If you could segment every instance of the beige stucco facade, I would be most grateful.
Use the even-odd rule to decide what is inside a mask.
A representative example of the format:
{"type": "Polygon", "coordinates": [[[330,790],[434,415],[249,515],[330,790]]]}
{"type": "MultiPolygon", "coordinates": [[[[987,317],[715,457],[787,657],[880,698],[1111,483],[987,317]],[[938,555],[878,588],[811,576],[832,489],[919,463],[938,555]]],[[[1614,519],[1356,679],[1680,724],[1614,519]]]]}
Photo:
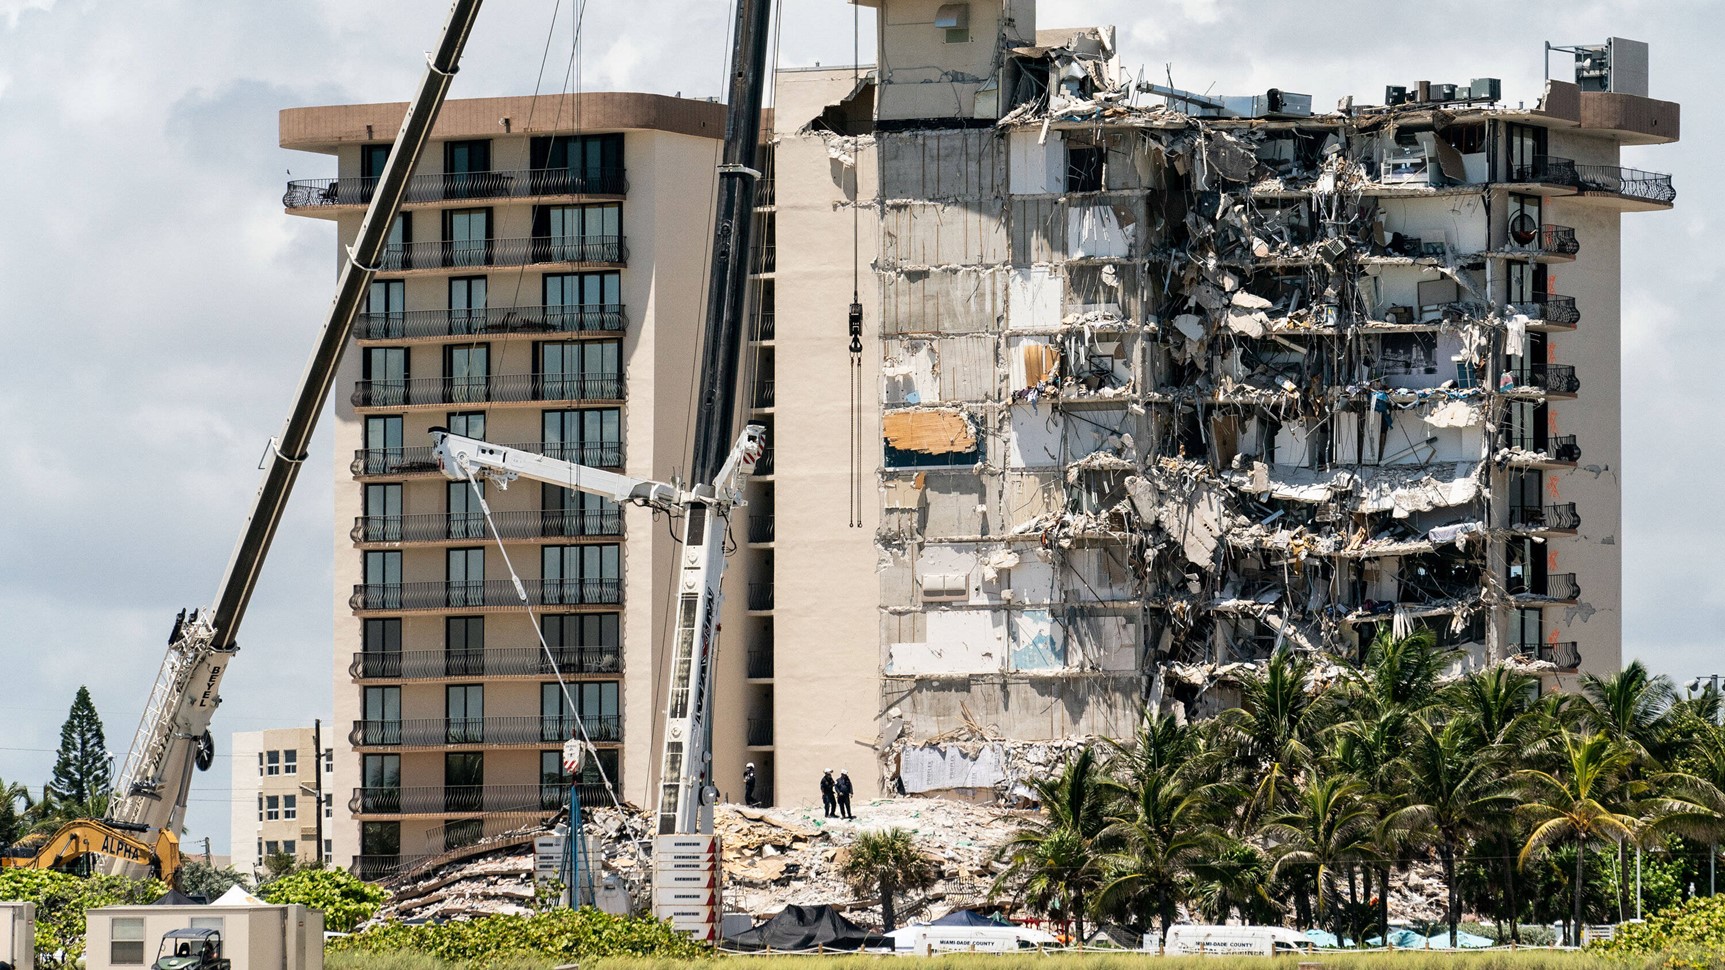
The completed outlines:
{"type": "Polygon", "coordinates": [[[323,913],[298,905],[222,905],[105,907],[88,911],[84,966],[91,970],[125,970],[148,967],[156,960],[164,934],[177,929],[214,929],[221,934],[223,958],[231,960],[234,970],[322,970],[324,959],[323,913]]]}
{"type": "MultiPolygon", "coordinates": [[[[241,873],[258,872],[267,857],[280,853],[304,862],[316,861],[333,853],[334,800],[326,770],[321,775],[313,727],[233,733],[229,746],[234,764],[230,827],[231,863],[241,873]],[[325,804],[321,827],[318,819],[320,780],[325,804]],[[319,852],[320,833],[328,852],[319,852]]],[[[326,737],[324,768],[333,764],[333,748],[326,737]]]]}
{"type": "MultiPolygon", "coordinates": [[[[674,479],[688,463],[688,426],[711,228],[710,196],[723,122],[721,105],[652,95],[593,94],[563,97],[456,100],[445,106],[405,209],[411,228],[399,237],[377,286],[336,382],[335,720],[337,725],[335,859],[378,873],[559,809],[568,785],[542,770],[574,725],[575,713],[558,709],[556,676],[509,581],[511,565],[535,598],[534,609],[584,724],[623,800],[649,805],[664,687],[657,660],[674,550],[664,523],[640,508],[595,503],[547,510],[545,492],[531,481],[484,493],[508,541],[500,551],[474,505],[427,462],[428,428],[443,426],[656,480],[674,479]],[[449,240],[482,237],[462,252],[449,240]]],[[[337,267],[364,214],[364,145],[387,145],[401,118],[401,104],[292,109],[282,115],[283,146],[334,155],[341,179],[289,188],[288,212],[334,220],[337,267]]],[[[610,801],[596,775],[581,788],[587,804],[610,801]]]]}

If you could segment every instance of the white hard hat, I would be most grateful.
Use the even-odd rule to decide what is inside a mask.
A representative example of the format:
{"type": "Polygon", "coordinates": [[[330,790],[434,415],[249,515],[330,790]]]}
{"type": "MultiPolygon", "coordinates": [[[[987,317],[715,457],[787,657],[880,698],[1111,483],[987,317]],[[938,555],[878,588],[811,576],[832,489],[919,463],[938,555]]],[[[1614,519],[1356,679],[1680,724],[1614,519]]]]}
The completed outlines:
{"type": "Polygon", "coordinates": [[[754,763],[750,762],[745,764],[747,768],[751,768],[755,767],[754,763]]]}

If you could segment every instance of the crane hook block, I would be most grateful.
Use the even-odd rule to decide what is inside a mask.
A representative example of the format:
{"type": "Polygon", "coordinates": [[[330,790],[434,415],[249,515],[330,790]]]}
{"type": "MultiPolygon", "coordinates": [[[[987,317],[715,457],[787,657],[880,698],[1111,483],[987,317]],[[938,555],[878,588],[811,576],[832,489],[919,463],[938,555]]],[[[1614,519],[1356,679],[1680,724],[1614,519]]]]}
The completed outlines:
{"type": "Polygon", "coordinates": [[[863,310],[860,302],[853,302],[849,307],[848,321],[849,343],[849,351],[854,354],[858,354],[862,352],[861,338],[862,334],[863,310]]]}

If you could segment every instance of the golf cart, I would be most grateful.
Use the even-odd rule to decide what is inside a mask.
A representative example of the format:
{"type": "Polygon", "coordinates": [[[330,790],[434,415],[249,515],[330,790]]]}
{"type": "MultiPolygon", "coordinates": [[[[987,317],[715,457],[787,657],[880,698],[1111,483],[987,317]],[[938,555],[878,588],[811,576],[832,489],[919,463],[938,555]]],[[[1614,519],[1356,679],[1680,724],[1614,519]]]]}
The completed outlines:
{"type": "Polygon", "coordinates": [[[231,960],[223,958],[221,931],[207,928],[182,928],[171,930],[163,936],[157,957],[150,970],[231,970],[231,960]]]}

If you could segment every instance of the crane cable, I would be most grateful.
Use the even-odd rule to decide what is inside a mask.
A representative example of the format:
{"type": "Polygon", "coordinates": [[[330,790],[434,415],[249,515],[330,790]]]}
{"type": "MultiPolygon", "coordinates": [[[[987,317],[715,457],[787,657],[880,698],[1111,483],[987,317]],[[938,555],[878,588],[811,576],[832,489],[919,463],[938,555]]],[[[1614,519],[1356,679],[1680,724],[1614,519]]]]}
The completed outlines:
{"type": "MultiPolygon", "coordinates": [[[[852,177],[853,239],[853,298],[848,311],[850,394],[849,513],[849,524],[852,529],[864,526],[862,496],[862,366],[860,280],[860,235],[861,195],[859,147],[853,150],[852,177]]],[[[853,99],[860,84],[860,3],[853,5],[853,99]]]]}
{"type": "MultiPolygon", "coordinates": [[[[477,478],[465,463],[458,461],[464,479],[472,491],[484,516],[489,531],[510,574],[510,580],[521,602],[566,704],[574,712],[573,723],[581,741],[588,750],[597,751],[586,728],[584,720],[564,678],[561,668],[546,639],[537,614],[526,591],[524,583],[513,565],[477,478]]],[[[602,761],[596,757],[591,762],[597,771],[605,791],[620,817],[627,818],[629,813],[622,803],[602,761]]],[[[648,863],[648,855],[637,840],[630,837],[629,841],[643,867],[648,863]]],[[[573,803],[565,809],[573,810],[573,803]]]]}

